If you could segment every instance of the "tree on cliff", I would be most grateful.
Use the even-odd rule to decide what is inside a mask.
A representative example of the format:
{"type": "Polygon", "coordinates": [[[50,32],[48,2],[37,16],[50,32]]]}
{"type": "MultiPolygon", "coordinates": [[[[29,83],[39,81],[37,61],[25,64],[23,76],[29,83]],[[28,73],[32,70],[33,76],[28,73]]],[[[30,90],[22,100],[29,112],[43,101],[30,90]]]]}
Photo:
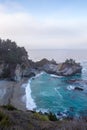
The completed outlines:
{"type": "Polygon", "coordinates": [[[18,45],[14,42],[13,42],[10,40],[9,39],[5,40],[0,39],[0,61],[4,61],[5,63],[18,64],[18,63],[21,64],[23,62],[24,58],[28,59],[28,55],[24,47],[22,47],[16,46],[18,45]]]}

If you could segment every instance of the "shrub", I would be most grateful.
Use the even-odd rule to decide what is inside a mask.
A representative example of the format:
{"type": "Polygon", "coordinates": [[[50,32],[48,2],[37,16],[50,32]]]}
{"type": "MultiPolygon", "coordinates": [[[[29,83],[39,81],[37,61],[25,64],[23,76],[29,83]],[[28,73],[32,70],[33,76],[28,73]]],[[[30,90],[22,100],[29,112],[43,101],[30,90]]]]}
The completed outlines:
{"type": "Polygon", "coordinates": [[[49,121],[49,120],[48,116],[35,112],[33,115],[34,118],[42,121],[49,121]]]}
{"type": "Polygon", "coordinates": [[[15,107],[9,104],[7,105],[3,105],[2,107],[10,111],[17,110],[15,107]]]}
{"type": "Polygon", "coordinates": [[[49,115],[48,116],[49,120],[53,121],[57,121],[58,120],[56,116],[56,115],[51,112],[47,114],[49,115]]]}
{"type": "Polygon", "coordinates": [[[0,126],[2,126],[6,127],[10,126],[10,122],[9,117],[2,112],[0,110],[0,126]]]}

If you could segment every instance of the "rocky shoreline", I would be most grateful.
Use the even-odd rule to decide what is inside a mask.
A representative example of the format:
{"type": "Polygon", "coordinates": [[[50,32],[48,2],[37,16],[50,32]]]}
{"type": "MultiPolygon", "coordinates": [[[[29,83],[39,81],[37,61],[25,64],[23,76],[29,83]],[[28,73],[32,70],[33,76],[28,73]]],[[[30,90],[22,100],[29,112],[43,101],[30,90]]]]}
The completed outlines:
{"type": "Polygon", "coordinates": [[[35,63],[36,66],[38,70],[41,70],[46,72],[50,74],[54,74],[60,76],[70,76],[74,75],[78,73],[81,73],[82,69],[82,65],[81,67],[80,63],[76,63],[73,59],[69,59],[68,61],[68,58],[65,62],[61,63],[56,63],[56,61],[54,59],[50,61],[47,60],[47,59],[43,59],[40,61],[35,63]]]}
{"type": "MultiPolygon", "coordinates": [[[[70,59],[71,60],[66,60],[65,62],[61,63],[56,63],[54,60],[50,61],[46,60],[48,59],[42,59],[41,61],[37,62],[33,62],[29,60],[28,63],[28,64],[25,68],[21,68],[23,67],[19,64],[18,63],[14,69],[14,66],[12,70],[9,70],[10,74],[9,78],[8,75],[6,78],[8,78],[11,80],[16,81],[16,82],[21,81],[22,78],[25,77],[29,78],[36,75],[36,74],[42,72],[40,71],[45,71],[46,73],[53,74],[60,76],[72,76],[76,74],[81,74],[82,69],[82,65],[81,67],[80,63],[76,63],[74,60],[70,59]]],[[[7,73],[8,68],[6,68],[4,67],[9,65],[8,64],[4,66],[2,62],[0,69],[0,76],[2,79],[3,77],[4,79],[3,74],[7,73]]]]}

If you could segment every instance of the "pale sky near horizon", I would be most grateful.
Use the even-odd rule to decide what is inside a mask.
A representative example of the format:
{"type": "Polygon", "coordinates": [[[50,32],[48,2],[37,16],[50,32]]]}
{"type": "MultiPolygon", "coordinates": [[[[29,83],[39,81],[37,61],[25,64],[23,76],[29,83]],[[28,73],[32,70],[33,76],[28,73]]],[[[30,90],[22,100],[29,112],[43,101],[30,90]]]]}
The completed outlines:
{"type": "Polygon", "coordinates": [[[0,36],[3,40],[8,38],[12,40],[12,41],[16,41],[18,45],[23,46],[24,46],[28,49],[65,49],[63,48],[72,49],[87,49],[87,0],[0,0],[0,36]]]}

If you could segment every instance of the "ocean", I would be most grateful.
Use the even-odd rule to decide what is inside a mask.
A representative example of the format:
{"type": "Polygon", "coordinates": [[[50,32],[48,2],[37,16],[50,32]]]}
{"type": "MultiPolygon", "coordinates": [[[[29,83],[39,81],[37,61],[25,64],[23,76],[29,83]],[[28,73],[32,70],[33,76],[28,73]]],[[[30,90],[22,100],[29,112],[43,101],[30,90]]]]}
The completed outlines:
{"type": "Polygon", "coordinates": [[[33,61],[37,61],[42,59],[45,58],[49,59],[49,60],[53,59],[57,61],[58,62],[65,61],[68,57],[68,59],[72,58],[76,60],[77,61],[81,61],[79,62],[86,61],[87,61],[87,50],[71,50],[67,49],[63,50],[65,49],[61,50],[59,49],[51,50],[53,49],[47,50],[41,49],[43,50],[28,50],[29,56],[29,58],[33,60],[33,61]]]}
{"type": "MultiPolygon", "coordinates": [[[[58,116],[60,117],[63,116],[73,116],[77,117],[82,116],[87,114],[87,92],[86,85],[84,91],[74,90],[75,86],[67,82],[68,81],[75,79],[80,80],[87,80],[87,50],[30,50],[29,53],[29,58],[35,61],[41,60],[42,58],[46,58],[50,60],[53,59],[57,61],[57,62],[61,62],[68,58],[72,58],[76,60],[78,62],[80,62],[83,67],[82,74],[69,77],[58,76],[50,74],[43,72],[39,74],[36,77],[30,78],[26,88],[26,105],[27,109],[32,110],[40,111],[45,112],[50,112],[50,111],[54,113],[58,116]]],[[[81,87],[84,87],[84,83],[83,86],[81,87]]]]}

